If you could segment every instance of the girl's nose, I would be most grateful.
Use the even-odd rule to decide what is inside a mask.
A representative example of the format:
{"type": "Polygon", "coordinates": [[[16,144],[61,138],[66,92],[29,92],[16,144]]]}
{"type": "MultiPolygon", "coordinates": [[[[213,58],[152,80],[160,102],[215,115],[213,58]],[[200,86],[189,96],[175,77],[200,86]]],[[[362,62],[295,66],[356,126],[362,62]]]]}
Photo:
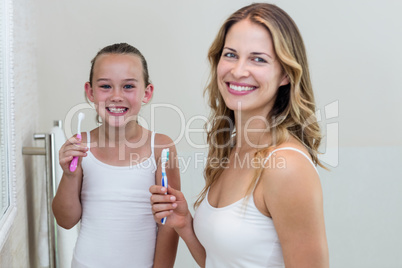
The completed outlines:
{"type": "Polygon", "coordinates": [[[123,99],[123,94],[122,90],[118,89],[114,89],[112,93],[112,95],[111,100],[116,102],[117,101],[122,101],[123,99]]]}
{"type": "Polygon", "coordinates": [[[247,64],[247,62],[243,60],[239,60],[234,63],[234,64],[231,71],[232,75],[237,78],[244,77],[250,76],[249,75],[249,70],[247,64]]]}

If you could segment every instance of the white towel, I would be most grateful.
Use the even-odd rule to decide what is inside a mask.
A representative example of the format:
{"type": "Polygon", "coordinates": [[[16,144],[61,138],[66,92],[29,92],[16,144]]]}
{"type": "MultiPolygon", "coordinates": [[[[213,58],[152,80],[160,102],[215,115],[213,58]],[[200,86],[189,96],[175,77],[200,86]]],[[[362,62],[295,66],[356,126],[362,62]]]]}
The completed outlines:
{"type": "MultiPolygon", "coordinates": [[[[77,225],[70,229],[67,230],[57,225],[58,261],[60,268],[70,268],[72,260],[73,252],[78,235],[78,229],[77,225]]],[[[59,151],[60,149],[67,139],[66,138],[63,130],[59,127],[54,127],[51,129],[51,133],[54,133],[55,147],[55,151],[54,153],[56,166],[55,171],[55,175],[56,177],[55,182],[55,186],[57,190],[57,188],[60,182],[63,172],[63,171],[59,164],[59,151]]]]}

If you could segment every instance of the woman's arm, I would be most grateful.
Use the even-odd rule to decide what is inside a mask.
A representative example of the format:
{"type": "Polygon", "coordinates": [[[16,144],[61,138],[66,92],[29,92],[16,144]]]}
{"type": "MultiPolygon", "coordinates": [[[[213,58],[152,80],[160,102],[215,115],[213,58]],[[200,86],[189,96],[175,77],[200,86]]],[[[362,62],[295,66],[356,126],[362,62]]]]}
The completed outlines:
{"type": "Polygon", "coordinates": [[[80,199],[83,172],[81,165],[82,157],[86,156],[87,149],[85,144],[81,144],[81,142],[74,137],[72,137],[62,146],[59,152],[59,162],[63,170],[63,174],[55,196],[52,203],[52,207],[53,213],[57,221],[58,225],[64,228],[69,229],[76,225],[80,221],[82,210],[80,199]],[[70,164],[74,156],[78,156],[79,158],[77,169],[72,173],[69,169],[70,164]]]}
{"type": "Polygon", "coordinates": [[[268,166],[272,168],[263,171],[262,179],[265,204],[273,220],[281,244],[286,267],[289,268],[325,268],[329,267],[329,259],[323,212],[323,199],[321,186],[319,176],[310,162],[300,153],[288,150],[283,150],[276,153],[275,158],[280,158],[285,160],[285,165],[280,167],[275,165],[275,159],[272,159],[268,166]]]}

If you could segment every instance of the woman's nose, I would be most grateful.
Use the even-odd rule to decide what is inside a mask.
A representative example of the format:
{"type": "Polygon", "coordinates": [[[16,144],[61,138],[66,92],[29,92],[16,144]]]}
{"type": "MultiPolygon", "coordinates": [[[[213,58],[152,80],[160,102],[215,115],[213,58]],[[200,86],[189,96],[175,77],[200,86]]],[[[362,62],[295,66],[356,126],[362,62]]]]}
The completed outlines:
{"type": "Polygon", "coordinates": [[[244,77],[248,76],[249,74],[249,70],[247,64],[247,62],[243,60],[237,60],[234,64],[231,71],[232,75],[237,78],[244,77]]]}

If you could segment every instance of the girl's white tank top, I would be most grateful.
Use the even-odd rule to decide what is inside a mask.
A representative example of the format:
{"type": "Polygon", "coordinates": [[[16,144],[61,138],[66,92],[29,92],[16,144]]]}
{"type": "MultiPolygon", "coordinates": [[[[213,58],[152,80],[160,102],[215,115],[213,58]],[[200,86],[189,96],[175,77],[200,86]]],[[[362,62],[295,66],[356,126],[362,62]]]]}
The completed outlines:
{"type": "MultiPolygon", "coordinates": [[[[79,236],[75,247],[72,265],[73,268],[92,267],[152,267],[153,263],[157,230],[157,225],[153,218],[150,201],[149,187],[155,183],[156,164],[154,154],[154,139],[155,135],[153,131],[151,142],[151,156],[143,160],[133,157],[131,164],[127,166],[112,166],[99,161],[89,150],[87,156],[82,159],[83,177],[81,194],[82,214],[79,236]]],[[[90,149],[90,133],[87,131],[87,144],[90,149]]]]}

